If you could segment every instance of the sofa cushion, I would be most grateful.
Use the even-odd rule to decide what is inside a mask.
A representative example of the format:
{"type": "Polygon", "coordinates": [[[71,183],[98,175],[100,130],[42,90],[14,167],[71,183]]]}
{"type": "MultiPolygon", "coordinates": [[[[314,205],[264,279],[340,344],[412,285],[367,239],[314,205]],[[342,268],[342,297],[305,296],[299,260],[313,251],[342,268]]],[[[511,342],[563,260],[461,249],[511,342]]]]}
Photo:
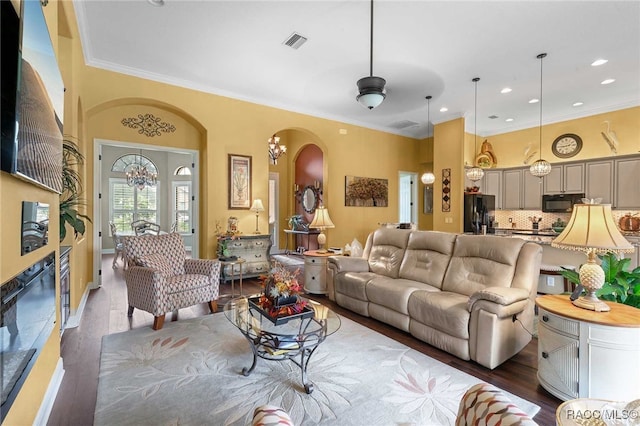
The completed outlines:
{"type": "Polygon", "coordinates": [[[432,291],[440,291],[436,288],[420,282],[398,278],[396,279],[378,276],[374,278],[366,284],[366,294],[369,301],[376,304],[392,309],[403,314],[409,314],[407,309],[409,297],[415,290],[432,291]]]}
{"type": "Polygon", "coordinates": [[[353,298],[364,301],[368,301],[365,288],[367,283],[377,275],[371,272],[347,272],[339,274],[334,277],[334,284],[335,292],[340,293],[353,298]]]}
{"type": "Polygon", "coordinates": [[[454,248],[456,234],[433,231],[415,231],[410,234],[408,243],[403,260],[400,267],[399,277],[424,283],[439,289],[442,287],[442,282],[454,248]]]}
{"type": "Polygon", "coordinates": [[[401,230],[381,228],[373,233],[368,259],[370,271],[375,273],[393,278],[397,278],[402,260],[406,249],[408,239],[411,232],[410,230],[401,230]]]}
{"type": "Polygon", "coordinates": [[[512,239],[495,236],[485,236],[457,235],[453,255],[443,281],[442,290],[468,296],[487,287],[510,287],[512,282],[521,248],[527,241],[517,238],[512,239]]]}
{"type": "Polygon", "coordinates": [[[412,293],[409,298],[408,305],[408,313],[411,318],[434,329],[439,330],[451,336],[464,339],[469,339],[469,327],[468,327],[470,315],[467,306],[468,297],[463,295],[449,292],[433,292],[421,290],[412,293]]]}

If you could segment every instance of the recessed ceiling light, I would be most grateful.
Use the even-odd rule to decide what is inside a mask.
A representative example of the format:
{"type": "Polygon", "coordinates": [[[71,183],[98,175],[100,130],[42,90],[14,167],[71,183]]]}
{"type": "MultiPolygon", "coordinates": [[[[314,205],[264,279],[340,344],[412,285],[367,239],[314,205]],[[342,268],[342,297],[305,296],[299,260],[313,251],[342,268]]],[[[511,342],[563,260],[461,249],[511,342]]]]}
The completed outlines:
{"type": "Polygon", "coordinates": [[[507,87],[506,87],[501,90],[502,95],[503,94],[509,93],[513,90],[511,88],[507,87]]]}
{"type": "Polygon", "coordinates": [[[579,101],[574,103],[573,102],[572,106],[576,107],[584,105],[582,104],[584,103],[579,101]]]}
{"type": "Polygon", "coordinates": [[[606,79],[601,82],[602,85],[605,85],[610,84],[616,81],[614,80],[616,79],[608,78],[610,79],[606,79]]]}
{"type": "Polygon", "coordinates": [[[532,104],[540,102],[539,101],[539,99],[535,98],[531,99],[527,102],[531,104],[532,104]]]}
{"type": "Polygon", "coordinates": [[[591,63],[591,66],[599,66],[607,63],[609,61],[605,59],[598,59],[591,63]]]}
{"type": "Polygon", "coordinates": [[[445,112],[449,110],[448,109],[447,107],[441,107],[439,111],[441,112],[445,112]]]}
{"type": "Polygon", "coordinates": [[[511,122],[515,120],[512,118],[508,118],[504,121],[509,122],[511,122]]]}
{"type": "Polygon", "coordinates": [[[146,0],[152,5],[158,7],[164,6],[165,2],[164,0],[146,0]]]}

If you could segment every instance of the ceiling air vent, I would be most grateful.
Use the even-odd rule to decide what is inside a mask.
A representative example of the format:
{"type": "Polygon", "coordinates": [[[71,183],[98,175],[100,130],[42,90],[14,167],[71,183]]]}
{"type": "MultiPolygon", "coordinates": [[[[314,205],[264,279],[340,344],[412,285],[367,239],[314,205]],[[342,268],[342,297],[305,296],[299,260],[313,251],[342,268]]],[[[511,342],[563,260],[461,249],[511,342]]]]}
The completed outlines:
{"type": "Polygon", "coordinates": [[[297,49],[304,44],[307,40],[307,38],[299,34],[294,32],[283,42],[283,44],[290,47],[294,49],[297,49]]]}
{"type": "Polygon", "coordinates": [[[402,120],[391,124],[390,127],[397,129],[403,129],[415,126],[417,126],[419,123],[408,120],[402,120]]]}

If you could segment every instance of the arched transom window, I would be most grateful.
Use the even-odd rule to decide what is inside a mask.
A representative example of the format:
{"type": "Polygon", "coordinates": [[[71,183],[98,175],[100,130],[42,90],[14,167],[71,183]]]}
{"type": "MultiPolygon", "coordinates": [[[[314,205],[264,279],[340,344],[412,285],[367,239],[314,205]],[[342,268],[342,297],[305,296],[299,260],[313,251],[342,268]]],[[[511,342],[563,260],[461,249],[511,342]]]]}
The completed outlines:
{"type": "Polygon", "coordinates": [[[158,173],[157,168],[151,160],[144,156],[140,154],[125,154],[117,159],[113,164],[111,171],[114,172],[120,172],[125,173],[129,170],[136,165],[139,165],[147,168],[150,173],[158,173]]]}

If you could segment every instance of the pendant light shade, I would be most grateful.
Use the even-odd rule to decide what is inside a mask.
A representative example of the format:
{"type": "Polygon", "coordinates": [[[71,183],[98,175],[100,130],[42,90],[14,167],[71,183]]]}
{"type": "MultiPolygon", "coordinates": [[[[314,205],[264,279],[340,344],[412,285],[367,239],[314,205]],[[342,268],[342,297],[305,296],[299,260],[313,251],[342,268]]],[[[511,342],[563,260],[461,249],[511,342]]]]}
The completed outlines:
{"type": "Polygon", "coordinates": [[[475,108],[474,117],[474,149],[473,156],[474,166],[466,171],[466,175],[468,179],[474,182],[478,181],[482,179],[484,175],[484,171],[479,167],[475,164],[475,160],[477,149],[477,84],[480,79],[477,77],[471,80],[475,83],[475,93],[474,110],[475,108]]]}
{"type": "Polygon", "coordinates": [[[540,113],[539,136],[539,159],[533,163],[530,167],[530,173],[535,176],[541,178],[547,175],[551,172],[551,164],[545,160],[541,158],[542,134],[542,82],[543,78],[542,67],[543,60],[547,55],[546,53],[542,53],[536,56],[540,61],[540,90],[539,105],[540,113]]]}
{"type": "Polygon", "coordinates": [[[370,76],[359,79],[357,83],[359,93],[356,98],[359,103],[369,109],[373,109],[381,104],[385,98],[384,87],[387,81],[383,78],[379,77],[373,75],[373,0],[371,0],[370,25],[370,76]]]}

